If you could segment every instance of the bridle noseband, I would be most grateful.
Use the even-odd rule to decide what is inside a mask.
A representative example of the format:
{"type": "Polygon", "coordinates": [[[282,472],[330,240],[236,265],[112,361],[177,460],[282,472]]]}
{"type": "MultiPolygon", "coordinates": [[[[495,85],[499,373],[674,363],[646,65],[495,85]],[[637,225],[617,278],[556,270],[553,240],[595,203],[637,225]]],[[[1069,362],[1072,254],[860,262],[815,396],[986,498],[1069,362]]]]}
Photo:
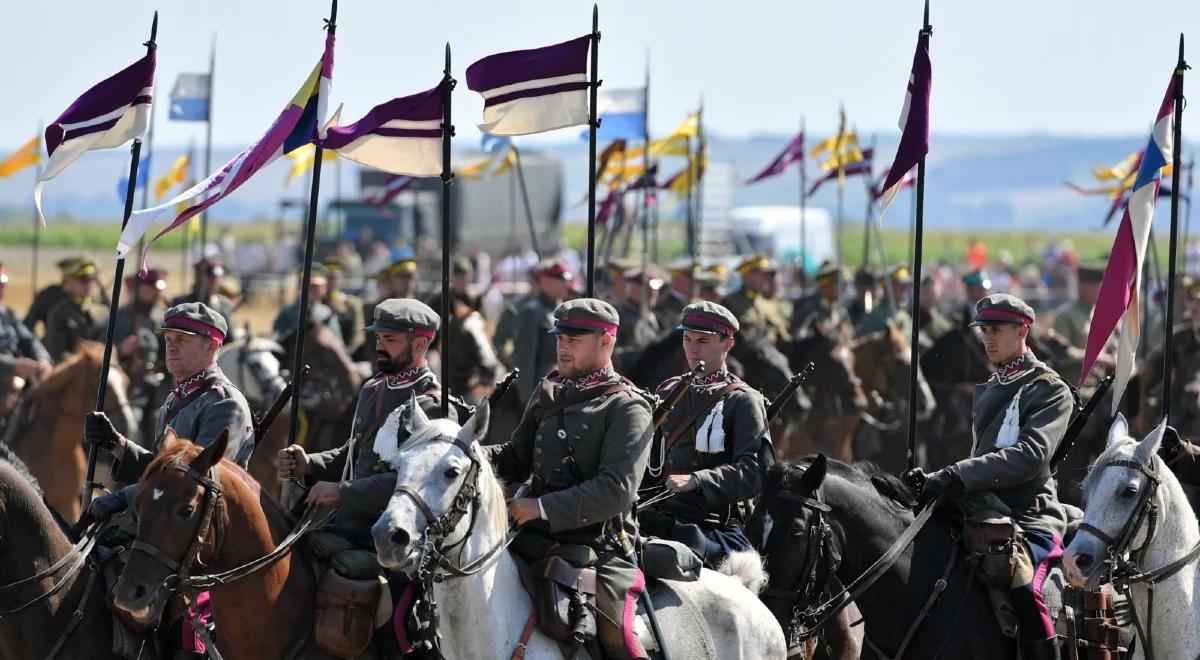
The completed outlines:
{"type": "Polygon", "coordinates": [[[223,488],[220,482],[217,464],[213,465],[205,475],[187,465],[175,465],[174,468],[198,483],[204,492],[203,509],[197,526],[182,557],[177,559],[168,555],[155,545],[139,538],[131,543],[131,551],[140,551],[173,572],[164,579],[162,587],[169,591],[176,591],[181,584],[188,579],[191,568],[195,564],[204,565],[200,557],[211,529],[211,552],[209,561],[220,555],[223,539],[220,511],[223,506],[222,500],[223,488]]]}
{"type": "Polygon", "coordinates": [[[818,487],[811,498],[787,491],[773,493],[772,498],[796,502],[813,514],[805,528],[804,564],[795,583],[790,588],[768,587],[760,591],[760,599],[790,603],[792,615],[791,630],[784,631],[793,635],[798,624],[806,630],[800,634],[801,640],[819,634],[819,627],[813,629],[812,625],[823,617],[829,602],[817,606],[817,600],[826,598],[841,562],[841,556],[835,543],[833,530],[827,519],[832,509],[822,501],[821,491],[818,487]],[[824,577],[819,575],[823,567],[824,577]]]}
{"type": "Polygon", "coordinates": [[[1124,523],[1118,536],[1114,537],[1090,523],[1082,522],[1079,526],[1079,531],[1089,533],[1105,543],[1108,554],[1107,560],[1113,579],[1119,579],[1121,574],[1138,572],[1136,567],[1140,564],[1156,532],[1159,512],[1157,493],[1161,481],[1156,468],[1156,460],[1153,456],[1149,465],[1131,460],[1115,460],[1105,463],[1100,469],[1119,468],[1129,469],[1143,474],[1147,480],[1146,486],[1141,492],[1133,513],[1124,523]],[[1147,525],[1147,534],[1141,546],[1135,549],[1130,547],[1144,523],[1147,525]],[[1131,556],[1128,560],[1122,559],[1127,555],[1131,556]]]}

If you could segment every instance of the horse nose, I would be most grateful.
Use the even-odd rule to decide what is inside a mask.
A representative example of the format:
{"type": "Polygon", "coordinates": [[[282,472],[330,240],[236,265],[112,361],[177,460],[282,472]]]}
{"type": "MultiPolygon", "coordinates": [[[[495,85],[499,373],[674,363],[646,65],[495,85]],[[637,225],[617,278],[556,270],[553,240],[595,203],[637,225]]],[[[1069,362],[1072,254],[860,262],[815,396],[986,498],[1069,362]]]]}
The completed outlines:
{"type": "Polygon", "coordinates": [[[1077,568],[1082,571],[1088,570],[1095,562],[1093,555],[1086,553],[1082,553],[1075,555],[1074,562],[1077,568]]]}
{"type": "Polygon", "coordinates": [[[132,595],[134,600],[139,601],[146,597],[148,590],[146,585],[138,583],[134,586],[132,595]]]}
{"type": "Polygon", "coordinates": [[[389,537],[394,547],[403,548],[408,545],[410,538],[408,532],[401,528],[396,528],[389,537]]]}

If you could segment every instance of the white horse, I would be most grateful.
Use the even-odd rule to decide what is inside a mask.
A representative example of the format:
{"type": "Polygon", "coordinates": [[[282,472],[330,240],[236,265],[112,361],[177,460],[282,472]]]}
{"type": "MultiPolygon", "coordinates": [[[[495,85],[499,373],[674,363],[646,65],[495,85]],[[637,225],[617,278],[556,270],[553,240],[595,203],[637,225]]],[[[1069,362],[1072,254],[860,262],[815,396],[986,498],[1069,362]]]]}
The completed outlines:
{"type": "Polygon", "coordinates": [[[235,386],[240,391],[251,401],[265,408],[269,407],[287,384],[280,375],[281,367],[279,356],[285,352],[278,343],[265,338],[243,337],[222,345],[218,353],[217,364],[235,386]]]}
{"type": "Polygon", "coordinates": [[[1070,582],[1077,587],[1096,588],[1108,574],[1110,553],[1118,556],[1117,564],[1133,559],[1136,572],[1156,571],[1179,561],[1181,566],[1149,588],[1146,581],[1133,582],[1131,589],[1135,612],[1147,639],[1139,641],[1134,658],[1196,658],[1200,653],[1200,574],[1194,557],[1188,562],[1189,553],[1200,546],[1200,526],[1178,481],[1157,454],[1166,426],[1165,419],[1141,443],[1130,437],[1125,417],[1118,415],[1110,430],[1107,447],[1093,465],[1083,483],[1086,515],[1078,533],[1065,551],[1064,564],[1070,582]]]}
{"type": "MultiPolygon", "coordinates": [[[[411,435],[391,458],[397,472],[397,491],[372,529],[381,565],[412,574],[418,567],[420,548],[431,520],[447,514],[460,491],[473,477],[478,489],[475,512],[469,498],[458,498],[467,509],[440,544],[448,549],[466,537],[465,545],[447,554],[460,567],[480,565],[483,569],[466,577],[445,579],[432,585],[440,617],[443,655],[449,659],[509,658],[521,643],[534,606],[521,581],[516,559],[506,551],[495,552],[506,540],[508,525],[503,488],[478,445],[486,434],[489,412],[485,401],[464,427],[444,419],[430,421],[417,405],[409,404],[394,411],[379,432],[394,444],[403,409],[413,410],[405,426],[411,435]]],[[[653,600],[668,649],[675,658],[785,658],[786,646],[779,624],[754,592],[765,584],[765,574],[756,552],[735,554],[719,572],[704,570],[696,582],[670,582],[670,586],[682,599],[662,588],[653,600]]],[[[559,644],[535,629],[526,644],[525,659],[562,658],[559,644]]],[[[647,639],[645,626],[638,622],[638,636],[647,639]]]]}

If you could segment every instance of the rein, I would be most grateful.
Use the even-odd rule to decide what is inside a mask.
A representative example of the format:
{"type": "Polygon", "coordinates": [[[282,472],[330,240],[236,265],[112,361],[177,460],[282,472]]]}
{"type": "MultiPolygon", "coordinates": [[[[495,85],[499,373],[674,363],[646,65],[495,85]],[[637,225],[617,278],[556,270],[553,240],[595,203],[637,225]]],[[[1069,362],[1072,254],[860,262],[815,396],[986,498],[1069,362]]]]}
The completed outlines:
{"type": "Polygon", "coordinates": [[[49,567],[31,576],[0,586],[0,594],[31,584],[37,583],[57,573],[70,563],[70,566],[60,579],[53,584],[49,590],[40,593],[36,597],[17,606],[0,611],[0,618],[18,613],[43,601],[62,590],[83,566],[95,545],[99,525],[96,524],[89,528],[81,539],[49,567]]]}

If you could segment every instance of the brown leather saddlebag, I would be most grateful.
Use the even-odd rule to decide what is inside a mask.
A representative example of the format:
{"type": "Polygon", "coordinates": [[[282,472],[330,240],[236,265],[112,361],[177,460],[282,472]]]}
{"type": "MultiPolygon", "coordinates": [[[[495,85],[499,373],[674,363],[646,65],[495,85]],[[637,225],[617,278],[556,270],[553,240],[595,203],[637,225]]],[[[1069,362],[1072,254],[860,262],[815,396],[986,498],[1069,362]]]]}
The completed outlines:
{"type": "Polygon", "coordinates": [[[595,615],[596,573],[594,567],[578,568],[556,555],[552,555],[535,563],[531,567],[535,577],[537,596],[536,602],[539,628],[548,636],[561,642],[574,642],[582,644],[595,638],[597,632],[595,615]]]}
{"type": "Polygon", "coordinates": [[[964,521],[964,543],[969,553],[967,562],[977,567],[980,579],[996,589],[1006,590],[1011,589],[1016,570],[1015,544],[1021,540],[1021,533],[1015,524],[1006,516],[998,514],[991,516],[979,516],[964,521]]]}
{"type": "Polygon", "coordinates": [[[335,656],[354,658],[362,654],[372,642],[376,608],[382,589],[379,580],[354,580],[343,577],[332,569],[326,571],[321,578],[318,586],[314,622],[314,636],[316,645],[323,651],[335,656]]]}

